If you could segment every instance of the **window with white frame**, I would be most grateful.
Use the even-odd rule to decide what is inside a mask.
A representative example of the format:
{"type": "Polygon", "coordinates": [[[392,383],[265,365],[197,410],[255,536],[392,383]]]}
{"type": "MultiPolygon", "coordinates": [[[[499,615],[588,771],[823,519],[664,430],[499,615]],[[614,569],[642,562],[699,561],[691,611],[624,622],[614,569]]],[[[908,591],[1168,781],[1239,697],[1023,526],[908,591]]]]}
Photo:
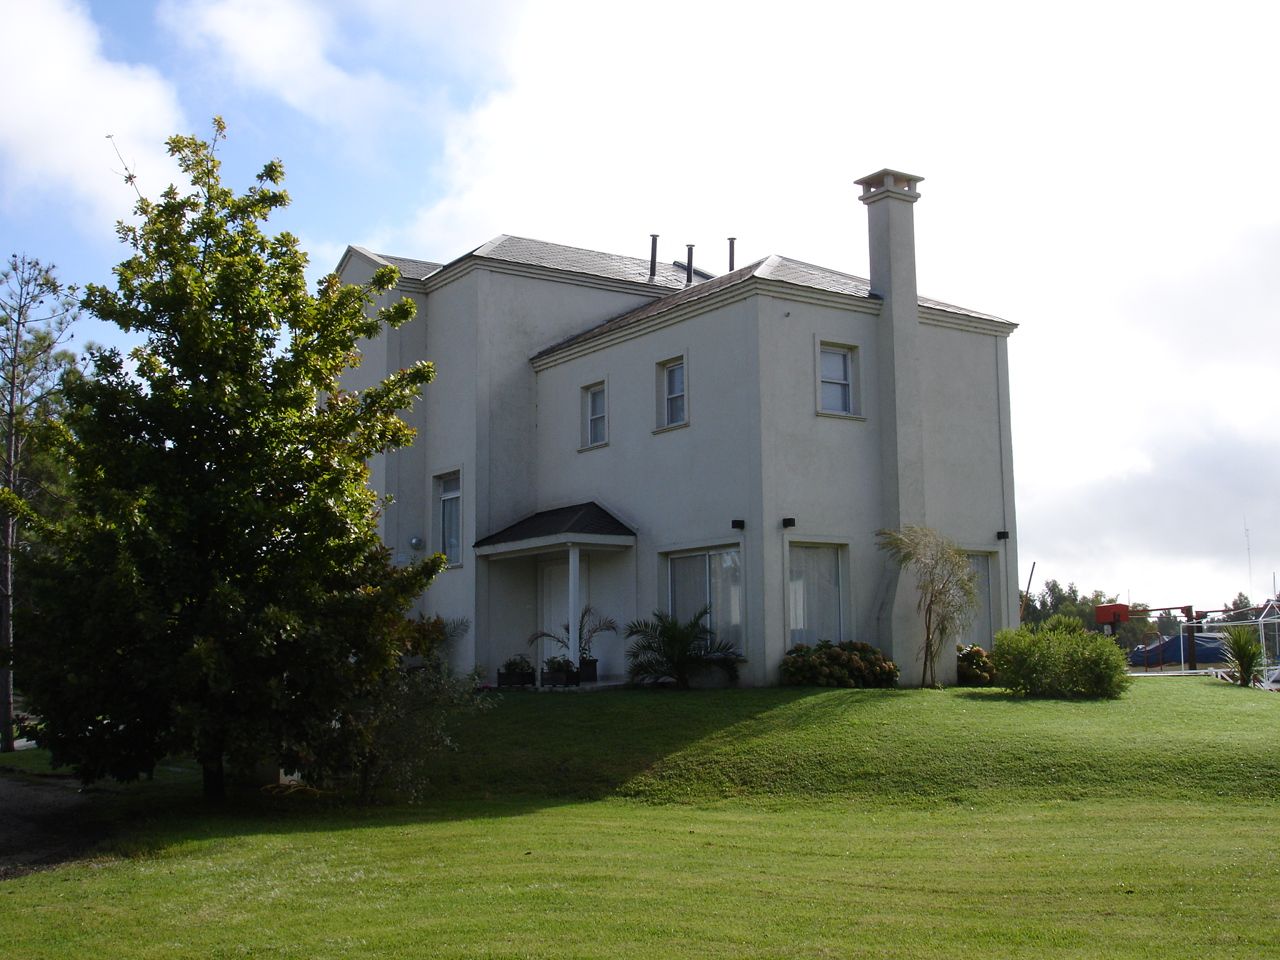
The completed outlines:
{"type": "Polygon", "coordinates": [[[808,545],[792,544],[789,550],[788,611],[790,646],[800,643],[812,645],[823,639],[837,644],[844,639],[844,605],[842,584],[840,548],[833,545],[808,545]]]}
{"type": "Polygon", "coordinates": [[[818,409],[820,413],[855,416],[861,415],[858,376],[858,360],[856,347],[820,342],[818,353],[818,409]]]}
{"type": "Polygon", "coordinates": [[[658,365],[657,385],[658,389],[658,428],[685,425],[688,421],[686,367],[684,357],[676,357],[663,362],[658,365]]]}
{"type": "Polygon", "coordinates": [[[741,552],[736,546],[719,549],[673,555],[668,558],[669,608],[672,615],[685,622],[691,619],[704,607],[710,607],[708,626],[716,637],[730,642],[741,651],[742,647],[742,614],[743,600],[741,552]]]}
{"type": "Polygon", "coordinates": [[[457,565],[461,562],[461,494],[460,473],[454,472],[436,477],[438,508],[437,514],[439,528],[438,551],[446,556],[450,566],[457,565]]]}
{"type": "Polygon", "coordinates": [[[607,396],[605,382],[600,382],[582,388],[581,395],[582,412],[581,417],[581,447],[586,448],[605,444],[608,440],[607,409],[607,396]]]}

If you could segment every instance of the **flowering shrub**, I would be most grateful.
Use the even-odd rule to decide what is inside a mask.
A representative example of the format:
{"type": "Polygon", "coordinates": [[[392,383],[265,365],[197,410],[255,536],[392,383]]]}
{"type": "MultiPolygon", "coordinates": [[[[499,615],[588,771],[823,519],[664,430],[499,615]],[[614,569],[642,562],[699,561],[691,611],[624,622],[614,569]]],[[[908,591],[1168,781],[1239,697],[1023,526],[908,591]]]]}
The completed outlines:
{"type": "Polygon", "coordinates": [[[895,687],[899,674],[898,667],[878,650],[867,643],[849,642],[833,644],[828,641],[821,641],[815,645],[798,644],[787,653],[781,665],[781,680],[784,685],[819,686],[852,688],[857,687],[895,687]]]}
{"type": "Polygon", "coordinates": [[[957,645],[957,683],[961,686],[991,686],[996,678],[996,669],[986,650],[976,644],[957,645]]]}

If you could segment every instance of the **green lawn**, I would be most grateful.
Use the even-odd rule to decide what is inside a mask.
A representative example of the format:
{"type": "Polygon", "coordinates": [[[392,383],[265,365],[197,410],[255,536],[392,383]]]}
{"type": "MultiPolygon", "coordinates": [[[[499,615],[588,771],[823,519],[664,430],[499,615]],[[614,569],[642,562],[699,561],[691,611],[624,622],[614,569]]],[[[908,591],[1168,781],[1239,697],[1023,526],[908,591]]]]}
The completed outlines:
{"type": "Polygon", "coordinates": [[[1202,679],[1142,679],[1115,703],[1024,702],[987,692],[828,691],[624,692],[595,695],[512,695],[475,722],[442,770],[437,801],[416,809],[334,810],[303,803],[241,804],[211,816],[189,806],[136,823],[102,857],[0,884],[0,949],[5,958],[84,957],[1241,957],[1280,956],[1280,749],[1280,697],[1202,679]]]}

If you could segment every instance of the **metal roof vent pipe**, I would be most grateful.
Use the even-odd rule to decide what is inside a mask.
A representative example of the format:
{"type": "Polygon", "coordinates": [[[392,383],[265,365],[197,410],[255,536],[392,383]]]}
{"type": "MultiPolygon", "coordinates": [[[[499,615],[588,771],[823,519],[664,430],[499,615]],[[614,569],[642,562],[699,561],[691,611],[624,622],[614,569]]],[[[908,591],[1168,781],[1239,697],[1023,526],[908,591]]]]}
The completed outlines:
{"type": "Polygon", "coordinates": [[[735,244],[736,238],[730,236],[728,239],[729,248],[728,265],[728,271],[731,272],[735,269],[735,244]]]}
{"type": "Polygon", "coordinates": [[[651,251],[649,271],[649,280],[654,281],[656,276],[658,241],[659,234],[651,234],[651,251]]]}
{"type": "Polygon", "coordinates": [[[686,285],[691,285],[693,281],[693,256],[694,244],[687,244],[686,277],[686,285]]]}

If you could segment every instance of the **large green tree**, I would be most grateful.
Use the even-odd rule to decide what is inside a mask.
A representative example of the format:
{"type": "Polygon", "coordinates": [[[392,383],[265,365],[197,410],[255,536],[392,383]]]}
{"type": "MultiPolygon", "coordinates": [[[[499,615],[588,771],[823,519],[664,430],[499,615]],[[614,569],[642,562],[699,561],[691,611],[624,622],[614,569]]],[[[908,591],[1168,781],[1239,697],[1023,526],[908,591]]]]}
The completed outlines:
{"type": "Polygon", "coordinates": [[[14,646],[15,569],[21,522],[48,493],[44,481],[53,473],[48,468],[46,439],[51,412],[56,408],[64,377],[74,366],[74,356],[63,347],[78,312],[74,290],[57,279],[55,268],[25,255],[12,254],[0,271],[0,753],[14,750],[14,692],[12,666],[14,646]]]}
{"type": "Polygon", "coordinates": [[[369,287],[344,286],[331,274],[309,295],[304,278],[306,258],[293,235],[264,233],[267,217],[288,203],[280,161],[271,161],[242,195],[222,185],[216,148],[225,131],[217,119],[213,139],[173,136],[167,146],[191,184],[137,203],[137,223],[120,223],[116,231],[132,253],[115,270],[115,289],[90,285],[82,302],[87,311],[145,339],[126,359],[113,349],[94,352],[90,375],[69,389],[68,445],[76,513],[57,530],[39,568],[45,638],[29,669],[31,704],[45,722],[42,737],[57,762],[73,764],[82,779],[137,777],[172,752],[193,752],[203,768],[206,796],[224,792],[224,768],[272,761],[322,778],[347,764],[361,736],[358,706],[396,663],[404,648],[403,613],[444,562],[438,557],[396,568],[377,536],[377,501],[366,485],[368,458],[411,441],[413,432],[400,417],[434,373],[424,360],[357,394],[341,389],[342,370],[358,362],[357,341],[414,316],[408,299],[373,311],[374,299],[397,282],[394,269],[380,270],[369,287]]]}

